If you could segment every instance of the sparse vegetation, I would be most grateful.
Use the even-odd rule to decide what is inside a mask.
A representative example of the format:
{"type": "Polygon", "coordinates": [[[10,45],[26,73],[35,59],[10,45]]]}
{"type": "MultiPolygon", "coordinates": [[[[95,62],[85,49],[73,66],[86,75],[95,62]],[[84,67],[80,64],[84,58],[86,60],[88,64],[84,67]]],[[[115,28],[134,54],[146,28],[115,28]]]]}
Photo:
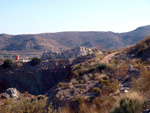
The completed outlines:
{"type": "Polygon", "coordinates": [[[59,82],[57,86],[58,87],[63,87],[64,84],[61,82],[59,82]]]}
{"type": "Polygon", "coordinates": [[[95,86],[92,90],[93,93],[97,93],[100,94],[101,90],[100,88],[96,87],[95,86]]]}
{"type": "Polygon", "coordinates": [[[59,109],[58,111],[53,108],[52,104],[47,105],[47,99],[45,98],[43,99],[38,100],[36,99],[29,99],[17,100],[15,103],[13,100],[9,101],[11,100],[2,101],[6,104],[2,106],[0,106],[0,112],[3,113],[59,113],[59,109]]]}
{"type": "Polygon", "coordinates": [[[149,36],[145,38],[133,46],[131,48],[127,49],[127,54],[132,55],[130,54],[134,54],[134,58],[141,58],[143,61],[148,59],[150,57],[149,54],[150,50],[149,52],[150,44],[150,36],[149,36]]]}
{"type": "Polygon", "coordinates": [[[138,101],[140,100],[134,99],[124,98],[122,99],[121,99],[119,103],[119,107],[116,107],[113,112],[110,113],[140,113],[141,107],[142,107],[140,102],[138,101]]]}
{"type": "Polygon", "coordinates": [[[131,92],[128,94],[120,96],[121,97],[117,100],[112,112],[110,113],[141,113],[141,112],[145,105],[145,99],[141,93],[137,92],[133,91],[135,92],[131,92]]]}
{"type": "Polygon", "coordinates": [[[150,70],[146,70],[142,68],[141,69],[141,73],[140,74],[141,78],[137,80],[133,80],[133,85],[136,91],[137,90],[141,92],[148,97],[150,97],[149,90],[150,92],[150,86],[149,88],[150,84],[150,70]]]}
{"type": "Polygon", "coordinates": [[[2,66],[4,69],[8,68],[12,68],[13,61],[10,59],[6,59],[8,60],[5,60],[2,66]]]}
{"type": "Polygon", "coordinates": [[[110,84],[111,83],[107,80],[105,80],[101,78],[99,81],[100,84],[104,84],[105,86],[109,86],[110,84]]]}
{"type": "MultiPolygon", "coordinates": [[[[148,100],[150,97],[150,66],[148,58],[149,54],[146,54],[149,52],[150,40],[148,37],[147,39],[142,41],[146,44],[139,43],[131,48],[127,48],[120,52],[120,50],[106,50],[102,57],[98,56],[88,59],[88,57],[80,56],[76,63],[66,65],[66,63],[63,59],[47,61],[43,61],[43,65],[39,65],[41,60],[38,58],[33,58],[29,65],[35,66],[39,64],[38,69],[34,71],[31,70],[37,67],[32,67],[27,64],[29,63],[21,63],[17,62],[13,67],[17,67],[14,72],[12,68],[7,72],[0,74],[9,75],[10,78],[14,76],[21,77],[24,72],[32,75],[32,80],[35,80],[38,88],[40,89],[42,85],[42,91],[45,89],[44,85],[42,84],[39,85],[39,78],[45,76],[48,78],[42,78],[42,82],[44,81],[48,89],[53,82],[58,83],[56,87],[51,87],[51,90],[46,92],[48,99],[43,95],[35,96],[28,94],[32,92],[31,90],[19,95],[24,95],[24,97],[19,100],[14,101],[13,99],[7,100],[2,100],[3,106],[0,105],[0,109],[3,113],[16,112],[23,112],[30,113],[34,112],[38,113],[53,112],[57,112],[50,103],[50,101],[54,101],[56,105],[56,110],[60,105],[62,113],[98,113],[136,113],[141,112],[146,109],[150,106],[150,102],[148,100]],[[113,56],[111,60],[105,64],[101,60],[107,55],[116,52],[117,54],[113,56]],[[39,76],[34,77],[34,72],[37,72],[39,76]],[[44,75],[40,76],[40,71],[44,75]],[[13,73],[18,71],[20,73],[13,73]],[[51,81],[51,75],[53,80],[51,81]],[[66,108],[65,105],[69,105],[66,108]],[[49,64],[52,63],[52,66],[49,64]]],[[[6,84],[1,80],[0,81],[1,88],[7,88],[6,84]]],[[[19,79],[15,84],[19,83],[25,89],[29,88],[21,84],[19,79]]],[[[12,63],[7,61],[7,65],[5,68],[12,67],[8,65],[8,64],[12,63]]],[[[27,80],[31,78],[25,75],[26,78],[22,78],[27,80]]],[[[6,70],[0,69],[4,72],[6,70]]],[[[36,93],[41,93],[40,91],[36,93]]]]}
{"type": "Polygon", "coordinates": [[[34,57],[36,58],[32,58],[31,62],[30,60],[30,65],[33,66],[39,65],[42,61],[40,58],[34,57]]]}
{"type": "Polygon", "coordinates": [[[81,104],[87,100],[85,97],[81,96],[79,97],[73,101],[76,103],[81,104]]]}

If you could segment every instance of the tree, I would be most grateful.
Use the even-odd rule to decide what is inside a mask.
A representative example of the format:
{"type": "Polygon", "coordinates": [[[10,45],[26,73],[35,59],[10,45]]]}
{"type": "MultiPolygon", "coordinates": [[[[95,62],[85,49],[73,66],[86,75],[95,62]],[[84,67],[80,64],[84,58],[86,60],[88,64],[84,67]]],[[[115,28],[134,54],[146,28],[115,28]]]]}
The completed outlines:
{"type": "Polygon", "coordinates": [[[39,58],[35,57],[31,59],[33,60],[30,61],[30,65],[33,66],[39,65],[40,64],[42,60],[39,58]]]}
{"type": "Polygon", "coordinates": [[[6,59],[8,60],[5,60],[2,66],[4,69],[8,68],[12,68],[13,61],[10,59],[6,59]]]}

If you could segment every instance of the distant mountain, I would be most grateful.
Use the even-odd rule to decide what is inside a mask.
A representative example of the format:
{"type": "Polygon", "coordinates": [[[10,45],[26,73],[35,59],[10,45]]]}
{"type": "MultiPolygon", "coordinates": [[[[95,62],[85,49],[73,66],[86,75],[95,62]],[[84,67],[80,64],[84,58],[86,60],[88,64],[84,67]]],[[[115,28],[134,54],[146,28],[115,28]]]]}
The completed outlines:
{"type": "Polygon", "coordinates": [[[124,33],[117,34],[118,36],[119,38],[120,36],[121,41],[123,44],[123,46],[129,46],[134,44],[146,37],[150,35],[150,25],[146,25],[148,26],[139,27],[136,29],[132,31],[124,33]]]}
{"type": "Polygon", "coordinates": [[[0,34],[0,51],[9,51],[28,52],[41,52],[41,54],[46,50],[51,50],[55,51],[67,49],[74,48],[78,46],[91,47],[106,49],[116,49],[121,48],[132,45],[136,43],[140,40],[149,35],[150,35],[150,25],[146,26],[140,27],[132,31],[124,33],[104,32],[69,32],[49,33],[36,34],[22,35],[14,35],[0,34]]]}

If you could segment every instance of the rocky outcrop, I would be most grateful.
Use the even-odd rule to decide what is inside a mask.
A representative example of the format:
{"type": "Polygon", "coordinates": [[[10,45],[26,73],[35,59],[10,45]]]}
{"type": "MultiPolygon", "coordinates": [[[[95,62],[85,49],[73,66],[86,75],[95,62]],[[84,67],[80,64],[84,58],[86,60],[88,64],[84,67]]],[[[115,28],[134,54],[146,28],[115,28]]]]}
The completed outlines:
{"type": "MultiPolygon", "coordinates": [[[[74,85],[70,83],[64,83],[65,88],[57,88],[56,90],[58,91],[56,95],[55,96],[58,100],[63,101],[71,101],[75,100],[75,99],[80,97],[83,96],[87,99],[89,99],[96,96],[97,95],[99,94],[97,94],[92,92],[91,90],[92,88],[97,86],[98,87],[102,87],[99,83],[99,81],[97,80],[91,80],[90,82],[90,80],[86,83],[78,84],[74,85]]],[[[51,92],[49,95],[51,96],[51,92]]]]}
{"type": "Polygon", "coordinates": [[[43,54],[42,58],[43,60],[52,59],[62,59],[75,58],[80,56],[84,56],[94,54],[98,55],[96,54],[102,54],[102,52],[100,50],[92,48],[78,47],[76,47],[76,48],[68,50],[61,52],[56,52],[50,51],[46,53],[43,54]]]}
{"type": "Polygon", "coordinates": [[[70,79],[71,77],[71,65],[76,64],[76,63],[85,61],[86,59],[90,59],[96,56],[96,54],[102,54],[102,52],[96,49],[92,49],[83,47],[77,47],[77,48],[65,51],[66,52],[56,53],[58,54],[52,53],[53,54],[49,53],[43,55],[43,59],[52,59],[50,60],[44,60],[44,61],[40,63],[40,65],[33,67],[35,66],[30,66],[30,65],[27,61],[27,63],[20,62],[21,64],[22,65],[18,66],[14,64],[12,69],[3,69],[1,66],[0,69],[0,93],[9,88],[14,87],[22,93],[23,93],[26,91],[27,91],[31,94],[38,95],[47,93],[47,91],[57,84],[65,79],[70,79]],[[73,57],[79,57],[74,59],[73,57]],[[72,58],[73,59],[68,59],[68,58],[72,58]],[[82,58],[83,56],[83,60],[82,58]]]}
{"type": "Polygon", "coordinates": [[[45,94],[49,89],[59,82],[67,77],[69,73],[69,69],[70,61],[68,60],[52,60],[50,61],[46,61],[42,62],[39,66],[33,67],[35,66],[30,66],[29,63],[25,63],[21,66],[23,67],[16,68],[18,67],[14,67],[11,69],[6,69],[0,68],[0,81],[1,79],[0,85],[1,91],[5,90],[8,88],[14,87],[22,93],[23,93],[26,91],[27,91],[31,94],[37,95],[41,94],[45,94]],[[5,82],[5,83],[3,82],[4,80],[5,82]]]}
{"type": "Polygon", "coordinates": [[[16,88],[10,88],[6,89],[6,90],[3,94],[2,92],[1,98],[7,99],[11,98],[15,99],[15,100],[19,98],[19,96],[18,92],[16,88]]]}

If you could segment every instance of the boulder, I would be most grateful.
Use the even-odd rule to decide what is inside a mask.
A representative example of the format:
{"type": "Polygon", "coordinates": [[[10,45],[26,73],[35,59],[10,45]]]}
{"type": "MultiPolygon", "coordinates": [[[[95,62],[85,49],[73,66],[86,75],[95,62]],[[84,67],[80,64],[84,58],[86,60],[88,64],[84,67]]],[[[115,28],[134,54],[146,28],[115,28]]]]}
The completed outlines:
{"type": "Polygon", "coordinates": [[[7,99],[12,98],[16,100],[20,97],[19,96],[18,92],[16,88],[10,88],[6,89],[6,90],[3,94],[2,92],[1,98],[7,99]]]}

